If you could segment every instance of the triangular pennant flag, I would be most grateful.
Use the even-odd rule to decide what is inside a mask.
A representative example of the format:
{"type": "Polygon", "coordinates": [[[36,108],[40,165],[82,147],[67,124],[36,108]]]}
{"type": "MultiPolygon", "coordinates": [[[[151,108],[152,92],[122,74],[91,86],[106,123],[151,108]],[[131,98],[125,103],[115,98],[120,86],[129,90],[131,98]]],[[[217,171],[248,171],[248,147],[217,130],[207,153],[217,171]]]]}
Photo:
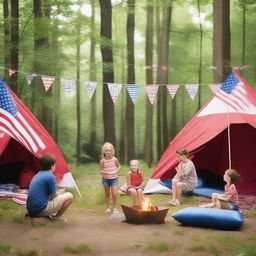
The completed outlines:
{"type": "Polygon", "coordinates": [[[61,78],[61,83],[64,89],[64,92],[66,96],[70,95],[70,94],[73,89],[75,85],[75,80],[61,78]]]}
{"type": "Polygon", "coordinates": [[[91,81],[87,81],[89,82],[85,82],[85,88],[86,88],[90,98],[92,98],[92,97],[97,86],[97,82],[91,81]]]}
{"type": "Polygon", "coordinates": [[[198,90],[198,86],[200,85],[197,84],[186,84],[185,86],[189,95],[193,101],[196,95],[198,90]]]}
{"type": "Polygon", "coordinates": [[[213,94],[216,94],[217,89],[219,89],[221,85],[222,84],[209,84],[209,86],[213,94]]]}
{"type": "Polygon", "coordinates": [[[9,76],[10,78],[15,72],[16,74],[16,70],[10,69],[8,70],[9,76]]]}
{"type": "Polygon", "coordinates": [[[140,86],[135,84],[127,84],[125,85],[127,89],[133,103],[135,104],[137,98],[140,91],[140,86]]]}
{"type": "Polygon", "coordinates": [[[53,82],[55,79],[55,77],[43,76],[41,76],[44,86],[45,90],[48,91],[48,90],[51,86],[53,82]]]}
{"type": "Polygon", "coordinates": [[[157,94],[159,85],[153,84],[147,84],[149,85],[145,85],[146,92],[148,96],[150,103],[153,104],[154,102],[154,100],[157,94]]]}
{"type": "Polygon", "coordinates": [[[108,86],[111,97],[114,103],[116,102],[114,101],[116,101],[121,89],[122,85],[123,84],[112,83],[108,83],[108,86]]]}
{"type": "Polygon", "coordinates": [[[37,78],[37,74],[34,74],[26,73],[24,74],[27,81],[28,85],[30,85],[32,81],[36,76],[37,78]]]}
{"type": "Polygon", "coordinates": [[[169,92],[172,98],[173,100],[175,96],[177,91],[179,88],[179,84],[175,84],[171,85],[166,85],[169,92]]]}

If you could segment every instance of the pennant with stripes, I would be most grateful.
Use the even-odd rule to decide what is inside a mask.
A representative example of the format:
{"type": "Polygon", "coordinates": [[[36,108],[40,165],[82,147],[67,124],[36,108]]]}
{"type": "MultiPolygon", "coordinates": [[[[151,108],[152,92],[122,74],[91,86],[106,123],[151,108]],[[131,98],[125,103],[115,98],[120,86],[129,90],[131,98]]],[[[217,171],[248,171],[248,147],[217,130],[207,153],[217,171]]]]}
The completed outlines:
{"type": "Polygon", "coordinates": [[[209,88],[210,88],[213,94],[216,94],[217,90],[220,88],[221,84],[209,84],[209,88]]]}
{"type": "Polygon", "coordinates": [[[10,69],[9,68],[8,72],[10,78],[15,72],[16,74],[16,70],[10,69]]]}
{"type": "Polygon", "coordinates": [[[92,98],[93,95],[97,86],[97,82],[91,81],[87,81],[89,82],[85,82],[85,88],[86,88],[90,98],[92,98]]]}
{"type": "Polygon", "coordinates": [[[177,91],[179,88],[179,84],[175,84],[171,85],[166,85],[169,92],[172,98],[173,100],[175,96],[177,91]]]}
{"type": "Polygon", "coordinates": [[[159,85],[153,84],[147,84],[149,85],[145,85],[146,92],[148,96],[150,103],[153,104],[154,102],[154,100],[157,94],[159,85]]]}
{"type": "Polygon", "coordinates": [[[135,103],[140,91],[140,86],[135,84],[127,84],[125,85],[130,96],[133,103],[135,104],[135,103]]]}
{"type": "Polygon", "coordinates": [[[72,91],[75,86],[75,80],[68,79],[62,78],[61,77],[61,82],[63,89],[64,87],[64,92],[66,96],[70,95],[72,91]]]}
{"type": "Polygon", "coordinates": [[[112,99],[114,103],[115,103],[120,92],[122,87],[122,84],[112,83],[106,83],[108,84],[108,88],[112,99]]]}
{"type": "Polygon", "coordinates": [[[198,86],[200,85],[197,84],[186,84],[185,86],[189,95],[193,101],[196,95],[198,90],[198,86]]]}
{"type": "Polygon", "coordinates": [[[28,85],[30,85],[32,81],[36,76],[37,78],[37,74],[34,74],[26,73],[24,74],[27,81],[28,85]]]}
{"type": "Polygon", "coordinates": [[[51,86],[53,82],[55,79],[55,77],[45,76],[41,76],[45,90],[48,91],[48,90],[51,86]]]}

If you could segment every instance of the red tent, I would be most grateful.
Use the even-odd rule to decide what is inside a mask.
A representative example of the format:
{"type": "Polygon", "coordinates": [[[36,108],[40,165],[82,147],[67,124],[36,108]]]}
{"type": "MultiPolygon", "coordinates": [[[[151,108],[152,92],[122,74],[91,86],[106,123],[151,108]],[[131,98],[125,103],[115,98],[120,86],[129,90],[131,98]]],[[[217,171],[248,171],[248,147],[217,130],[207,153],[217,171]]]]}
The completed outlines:
{"type": "MultiPolygon", "coordinates": [[[[29,110],[22,102],[8,87],[1,77],[0,80],[0,166],[1,164],[0,172],[6,171],[3,169],[7,168],[9,172],[13,171],[13,164],[11,169],[9,163],[22,162],[22,169],[18,174],[20,177],[18,182],[22,184],[26,183],[23,179],[30,179],[40,168],[38,158],[43,154],[48,153],[53,154],[56,158],[56,170],[54,173],[58,184],[64,187],[70,187],[77,188],[66,162],[63,157],[57,145],[49,134],[29,110]]],[[[1,176],[4,180],[4,176],[3,172],[1,176]]],[[[8,172],[5,174],[11,176],[8,172]]]]}
{"type": "Polygon", "coordinates": [[[229,106],[228,108],[226,102],[215,95],[206,103],[184,127],[170,143],[162,156],[155,169],[152,176],[145,189],[145,193],[155,193],[159,192],[164,193],[165,189],[159,183],[159,179],[171,179],[175,174],[175,167],[178,163],[175,151],[180,148],[185,148],[193,154],[193,160],[197,170],[208,170],[221,176],[229,166],[228,137],[228,123],[230,123],[231,159],[231,167],[237,170],[241,175],[241,181],[238,187],[238,191],[249,193],[256,192],[256,167],[255,163],[256,155],[255,151],[256,139],[256,93],[237,72],[233,73],[243,87],[245,91],[248,103],[247,109],[237,110],[229,106]]]}

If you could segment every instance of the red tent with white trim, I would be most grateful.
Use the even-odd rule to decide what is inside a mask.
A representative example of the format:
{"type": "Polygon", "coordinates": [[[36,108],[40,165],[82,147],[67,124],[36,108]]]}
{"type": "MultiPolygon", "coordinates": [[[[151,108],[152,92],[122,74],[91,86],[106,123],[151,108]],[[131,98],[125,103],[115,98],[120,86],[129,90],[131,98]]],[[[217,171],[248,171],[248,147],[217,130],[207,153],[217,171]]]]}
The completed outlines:
{"type": "MultiPolygon", "coordinates": [[[[64,158],[57,145],[51,136],[35,117],[16,95],[11,91],[1,77],[0,79],[0,171],[4,172],[3,167],[7,168],[11,170],[8,166],[8,164],[16,162],[23,162],[23,168],[20,173],[16,173],[21,176],[25,173],[29,173],[30,179],[40,168],[38,158],[43,154],[51,154],[55,156],[56,160],[56,169],[54,173],[58,184],[63,187],[73,188],[78,189],[75,182],[64,158]]],[[[4,178],[4,174],[0,172],[0,177],[4,178]]],[[[19,183],[23,182],[21,177],[20,176],[19,183]]],[[[6,173],[7,176],[11,174],[6,173]]]]}
{"type": "Polygon", "coordinates": [[[146,193],[168,193],[166,188],[159,183],[160,179],[172,179],[175,174],[175,167],[178,163],[175,151],[180,148],[186,148],[193,156],[193,161],[197,170],[207,170],[220,175],[224,174],[225,170],[229,168],[228,132],[228,124],[230,124],[231,167],[239,172],[241,176],[241,181],[238,187],[238,192],[252,193],[256,192],[256,93],[246,82],[239,73],[234,72],[234,74],[245,91],[247,102],[246,108],[242,110],[238,110],[234,107],[228,106],[226,101],[214,95],[208,101],[183,128],[170,143],[157,165],[144,191],[146,193]]]}

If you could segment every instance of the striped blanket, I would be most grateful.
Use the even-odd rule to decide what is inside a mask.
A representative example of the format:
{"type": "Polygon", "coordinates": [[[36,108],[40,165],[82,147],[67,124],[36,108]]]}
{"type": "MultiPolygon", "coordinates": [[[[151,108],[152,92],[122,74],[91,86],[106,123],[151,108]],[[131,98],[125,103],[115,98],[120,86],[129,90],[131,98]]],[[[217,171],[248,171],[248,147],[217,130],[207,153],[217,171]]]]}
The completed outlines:
{"type": "Polygon", "coordinates": [[[29,189],[18,189],[10,191],[11,190],[6,190],[0,189],[0,199],[7,199],[7,198],[11,199],[15,202],[21,205],[25,205],[27,200],[28,190],[29,189]]]}

